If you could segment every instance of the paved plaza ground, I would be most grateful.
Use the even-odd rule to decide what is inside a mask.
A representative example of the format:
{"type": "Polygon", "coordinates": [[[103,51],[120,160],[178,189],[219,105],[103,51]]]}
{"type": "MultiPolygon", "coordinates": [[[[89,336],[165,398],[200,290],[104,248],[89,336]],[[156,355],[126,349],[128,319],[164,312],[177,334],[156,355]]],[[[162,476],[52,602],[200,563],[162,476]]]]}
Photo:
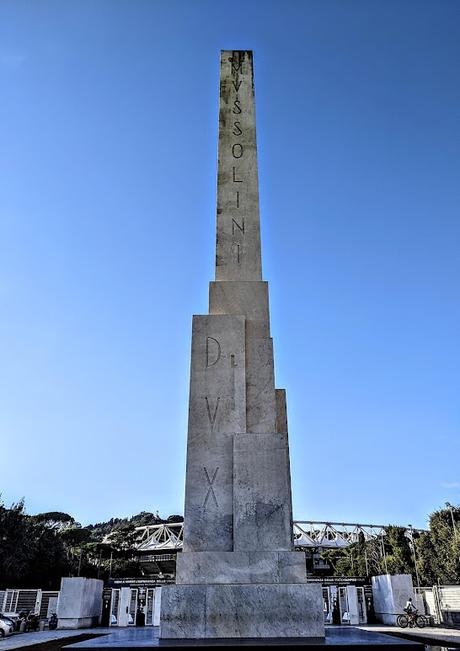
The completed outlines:
{"type": "MultiPolygon", "coordinates": [[[[46,631],[31,633],[16,634],[0,641],[0,651],[7,651],[27,647],[32,651],[37,647],[42,651],[57,651],[69,645],[86,641],[97,636],[97,643],[99,647],[110,646],[121,646],[135,643],[136,647],[146,647],[153,646],[158,637],[158,627],[149,628],[91,628],[75,630],[46,631]]],[[[437,627],[428,627],[423,630],[419,629],[403,630],[394,626],[376,625],[355,627],[326,627],[333,632],[341,629],[350,633],[354,628],[373,633],[397,635],[408,635],[429,647],[441,647],[460,648],[460,630],[437,627]]]]}
{"type": "Polygon", "coordinates": [[[0,639],[0,651],[9,651],[20,648],[40,646],[41,651],[62,648],[63,645],[70,644],[73,638],[87,639],[96,635],[106,635],[113,632],[114,628],[104,628],[90,628],[75,630],[58,630],[50,631],[48,630],[36,632],[22,633],[16,633],[7,638],[0,639]]]}
{"type": "Polygon", "coordinates": [[[380,624],[375,625],[363,626],[358,627],[363,630],[396,635],[402,635],[416,639],[424,640],[428,639],[432,641],[434,646],[460,647],[460,630],[440,627],[426,627],[423,629],[402,629],[398,627],[380,624]],[[443,644],[437,644],[438,642],[443,644]]]}

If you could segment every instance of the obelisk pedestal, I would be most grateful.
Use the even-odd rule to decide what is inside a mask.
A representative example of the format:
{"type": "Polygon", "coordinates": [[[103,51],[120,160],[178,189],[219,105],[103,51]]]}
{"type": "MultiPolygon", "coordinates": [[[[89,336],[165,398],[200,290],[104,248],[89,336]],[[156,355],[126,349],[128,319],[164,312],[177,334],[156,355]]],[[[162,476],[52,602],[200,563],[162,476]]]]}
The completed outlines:
{"type": "Polygon", "coordinates": [[[268,287],[262,276],[252,52],[247,51],[222,51],[221,58],[217,211],[216,280],[210,283],[209,315],[193,317],[183,552],[177,556],[176,584],[162,589],[160,638],[179,638],[324,637],[324,630],[321,586],[307,583],[304,554],[293,551],[291,489],[285,391],[275,389],[273,351],[269,320],[268,287]]]}

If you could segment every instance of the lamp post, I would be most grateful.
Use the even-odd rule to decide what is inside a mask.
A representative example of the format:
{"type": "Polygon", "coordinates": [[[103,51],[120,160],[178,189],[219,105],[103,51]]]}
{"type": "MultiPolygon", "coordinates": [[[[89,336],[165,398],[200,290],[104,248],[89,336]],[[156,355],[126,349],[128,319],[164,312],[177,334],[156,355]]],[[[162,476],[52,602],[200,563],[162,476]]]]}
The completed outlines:
{"type": "Polygon", "coordinates": [[[367,550],[365,546],[364,550],[365,564],[366,572],[366,576],[369,577],[369,568],[368,563],[367,550]]]}
{"type": "Polygon", "coordinates": [[[382,552],[384,560],[386,574],[388,574],[388,570],[386,554],[383,535],[384,536],[383,530],[382,528],[381,535],[381,544],[382,552]]]}
{"type": "MultiPolygon", "coordinates": [[[[449,509],[451,517],[452,522],[453,534],[453,540],[454,544],[458,541],[457,535],[457,528],[454,516],[453,509],[452,505],[448,502],[446,502],[446,507],[449,509]]],[[[453,547],[453,555],[456,555],[455,554],[455,547],[453,547]]],[[[459,553],[458,561],[460,561],[460,555],[459,553]]],[[[457,558],[454,556],[454,557],[457,562],[457,558]]]]}
{"type": "Polygon", "coordinates": [[[408,525],[410,531],[410,535],[412,547],[414,562],[416,575],[417,587],[420,587],[419,574],[418,574],[416,553],[415,542],[413,534],[413,530],[412,523],[408,525]]]}
{"type": "Polygon", "coordinates": [[[454,540],[457,540],[457,529],[454,516],[453,509],[452,505],[448,502],[446,502],[446,507],[449,509],[451,517],[452,523],[453,532],[454,536],[454,540]]]}
{"type": "Polygon", "coordinates": [[[78,567],[78,572],[77,576],[79,577],[81,573],[82,557],[83,550],[81,546],[80,548],[80,551],[78,567]]]}

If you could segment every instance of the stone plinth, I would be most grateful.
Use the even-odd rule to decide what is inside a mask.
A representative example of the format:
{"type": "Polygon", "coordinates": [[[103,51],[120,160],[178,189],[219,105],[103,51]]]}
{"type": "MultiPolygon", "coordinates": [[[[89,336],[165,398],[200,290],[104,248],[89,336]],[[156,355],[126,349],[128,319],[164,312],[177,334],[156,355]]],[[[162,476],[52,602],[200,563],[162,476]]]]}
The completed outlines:
{"type": "Polygon", "coordinates": [[[177,555],[176,572],[176,584],[226,584],[305,583],[306,579],[305,558],[303,553],[293,552],[236,551],[238,552],[184,552],[177,555]]]}
{"type": "Polygon", "coordinates": [[[184,638],[197,639],[204,638],[243,638],[324,637],[324,631],[321,585],[313,584],[259,584],[253,585],[180,585],[162,587],[162,601],[161,638],[167,639],[184,638]]]}

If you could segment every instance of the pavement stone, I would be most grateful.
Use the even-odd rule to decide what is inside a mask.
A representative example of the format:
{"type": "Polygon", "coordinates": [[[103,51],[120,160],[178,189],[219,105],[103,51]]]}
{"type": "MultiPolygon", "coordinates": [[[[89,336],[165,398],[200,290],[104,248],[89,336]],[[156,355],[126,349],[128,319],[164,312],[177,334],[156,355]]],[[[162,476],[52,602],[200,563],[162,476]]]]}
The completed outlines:
{"type": "Polygon", "coordinates": [[[85,628],[74,630],[60,630],[48,631],[50,630],[22,633],[16,633],[9,637],[0,639],[0,651],[8,651],[21,648],[66,638],[75,637],[80,635],[89,634],[105,635],[113,632],[113,628],[94,628],[85,628]]]}

